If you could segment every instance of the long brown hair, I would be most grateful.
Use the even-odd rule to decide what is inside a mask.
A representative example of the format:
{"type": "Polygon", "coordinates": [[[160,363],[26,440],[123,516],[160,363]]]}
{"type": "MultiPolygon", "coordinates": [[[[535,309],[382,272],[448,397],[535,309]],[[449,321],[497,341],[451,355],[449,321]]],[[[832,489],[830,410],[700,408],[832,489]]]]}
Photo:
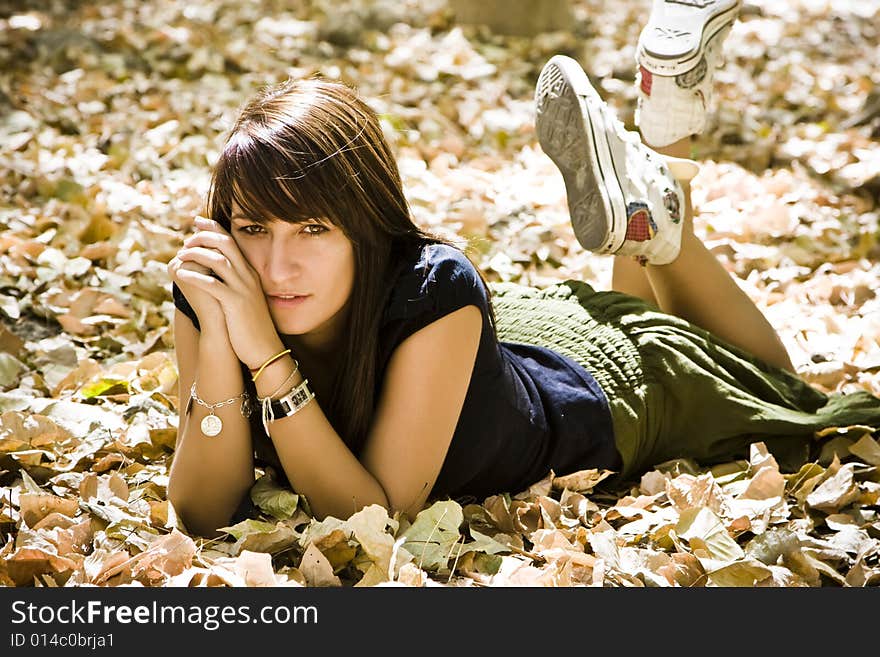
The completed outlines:
{"type": "MultiPolygon", "coordinates": [[[[352,86],[316,76],[263,87],[242,109],[214,167],[206,214],[229,230],[233,200],[252,221],[264,222],[274,218],[290,222],[325,220],[340,228],[353,245],[355,276],[340,363],[330,400],[321,400],[324,412],[348,446],[358,455],[368,432],[374,414],[380,321],[401,255],[408,246],[423,243],[442,243],[467,251],[462,246],[420,228],[413,222],[396,163],[377,116],[352,86]]],[[[482,272],[477,268],[488,295],[489,290],[482,272]]],[[[490,317],[494,331],[495,319],[490,301],[490,317]]]]}

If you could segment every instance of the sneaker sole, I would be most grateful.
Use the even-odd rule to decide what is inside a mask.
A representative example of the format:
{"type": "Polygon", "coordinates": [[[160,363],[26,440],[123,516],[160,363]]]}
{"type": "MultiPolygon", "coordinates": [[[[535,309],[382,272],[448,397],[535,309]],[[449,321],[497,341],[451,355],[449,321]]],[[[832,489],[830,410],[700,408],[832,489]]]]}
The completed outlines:
{"type": "Polygon", "coordinates": [[[578,63],[567,56],[555,55],[543,67],[536,86],[536,131],[541,148],[560,170],[565,184],[569,213],[576,238],[584,248],[595,253],[610,253],[618,250],[623,243],[626,229],[626,210],[623,193],[611,156],[611,150],[598,107],[602,101],[578,63]]]}
{"type": "MultiPolygon", "coordinates": [[[[690,17],[683,17],[678,20],[669,20],[663,25],[649,22],[642,31],[638,45],[638,62],[652,73],[669,76],[685,73],[698,65],[707,44],[720,32],[734,23],[740,11],[742,0],[735,0],[726,6],[722,5],[716,14],[696,14],[690,17]],[[670,44],[681,42],[682,46],[674,50],[669,49],[670,44]],[[699,30],[699,40],[694,38],[699,30]]],[[[676,4],[673,0],[655,0],[655,5],[671,3],[676,4]]]]}

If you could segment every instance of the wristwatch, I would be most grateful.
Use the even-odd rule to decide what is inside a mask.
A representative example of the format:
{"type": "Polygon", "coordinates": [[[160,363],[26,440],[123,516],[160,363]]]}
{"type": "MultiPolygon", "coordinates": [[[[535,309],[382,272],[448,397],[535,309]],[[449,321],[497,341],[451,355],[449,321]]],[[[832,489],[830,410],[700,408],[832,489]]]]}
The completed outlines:
{"type": "Polygon", "coordinates": [[[293,388],[290,392],[278,399],[272,401],[271,406],[273,416],[276,418],[292,416],[307,404],[314,398],[314,394],[308,386],[308,379],[304,379],[299,385],[293,388]]]}

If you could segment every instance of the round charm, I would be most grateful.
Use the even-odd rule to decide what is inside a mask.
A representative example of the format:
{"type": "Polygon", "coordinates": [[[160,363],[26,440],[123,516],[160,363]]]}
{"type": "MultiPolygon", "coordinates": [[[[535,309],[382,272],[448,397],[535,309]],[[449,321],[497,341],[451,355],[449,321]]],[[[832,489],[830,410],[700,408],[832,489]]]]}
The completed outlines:
{"type": "Polygon", "coordinates": [[[205,417],[201,422],[201,431],[208,436],[215,436],[221,432],[222,428],[222,420],[217,416],[212,414],[205,417]]]}

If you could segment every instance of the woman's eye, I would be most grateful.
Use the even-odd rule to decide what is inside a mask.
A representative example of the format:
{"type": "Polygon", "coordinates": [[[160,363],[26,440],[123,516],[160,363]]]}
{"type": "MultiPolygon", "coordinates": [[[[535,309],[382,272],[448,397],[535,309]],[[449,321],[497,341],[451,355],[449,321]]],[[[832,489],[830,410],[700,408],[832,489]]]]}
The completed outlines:
{"type": "Polygon", "coordinates": [[[307,234],[316,235],[322,234],[328,230],[326,227],[319,224],[308,224],[303,227],[303,231],[307,233],[307,234]]]}
{"type": "Polygon", "coordinates": [[[262,226],[255,224],[245,225],[238,228],[239,231],[247,235],[254,235],[262,233],[264,230],[262,226]]]}

